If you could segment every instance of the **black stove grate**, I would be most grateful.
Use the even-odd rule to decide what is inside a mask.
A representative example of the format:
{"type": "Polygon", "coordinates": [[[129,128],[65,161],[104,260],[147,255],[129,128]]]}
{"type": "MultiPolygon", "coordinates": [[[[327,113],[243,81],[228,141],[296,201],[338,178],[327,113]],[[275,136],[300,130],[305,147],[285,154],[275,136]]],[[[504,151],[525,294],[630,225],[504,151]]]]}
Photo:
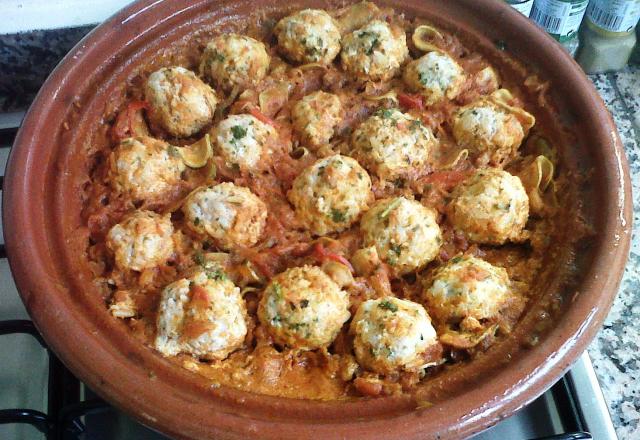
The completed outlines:
{"type": "MultiPolygon", "coordinates": [[[[47,413],[27,408],[0,409],[0,424],[29,424],[42,432],[47,440],[88,440],[86,427],[82,419],[87,416],[102,412],[115,410],[100,398],[82,399],[80,382],[62,363],[48,347],[32,322],[27,320],[0,321],[0,336],[11,334],[28,334],[35,338],[47,352],[49,360],[48,377],[48,396],[47,413]]],[[[587,425],[577,406],[573,385],[569,377],[565,376],[550,389],[557,404],[560,417],[567,433],[537,439],[540,440],[581,440],[594,438],[584,429],[587,425]]],[[[0,132],[0,148],[11,148],[18,128],[2,128],[0,132]]],[[[5,246],[0,244],[0,259],[7,258],[5,246]]],[[[0,190],[2,190],[3,176],[0,176],[0,190]]]]}
{"type": "Polygon", "coordinates": [[[0,410],[0,424],[19,423],[31,425],[43,433],[47,440],[79,440],[86,429],[80,419],[80,417],[100,411],[109,410],[109,406],[102,400],[96,399],[81,401],[80,386],[79,380],[74,377],[48,348],[32,322],[27,320],[0,321],[0,335],[15,334],[28,334],[34,337],[47,352],[49,358],[48,405],[48,413],[30,409],[18,408],[0,410]]]}

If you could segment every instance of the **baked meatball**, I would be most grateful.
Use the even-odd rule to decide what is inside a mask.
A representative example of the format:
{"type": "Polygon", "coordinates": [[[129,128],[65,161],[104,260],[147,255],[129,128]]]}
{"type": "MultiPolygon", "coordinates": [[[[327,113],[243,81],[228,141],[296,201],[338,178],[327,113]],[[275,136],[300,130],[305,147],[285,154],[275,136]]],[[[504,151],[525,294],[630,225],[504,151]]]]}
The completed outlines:
{"type": "Polygon", "coordinates": [[[354,346],[356,358],[360,365],[375,372],[384,374],[400,370],[415,371],[420,369],[433,360],[427,359],[429,351],[438,345],[436,332],[426,311],[421,305],[407,300],[403,300],[393,297],[386,297],[378,299],[367,300],[360,305],[351,323],[350,331],[354,336],[354,346]]]}
{"type": "Polygon", "coordinates": [[[171,67],[157,70],[150,75],[145,84],[144,91],[145,98],[150,107],[149,116],[151,121],[174,137],[190,137],[201,131],[204,127],[212,122],[216,106],[218,101],[215,92],[192,72],[182,67],[171,67]]]}
{"type": "Polygon", "coordinates": [[[240,91],[255,86],[266,76],[270,62],[270,57],[267,52],[265,45],[261,42],[249,37],[235,34],[224,34],[216,37],[207,44],[203,54],[200,66],[200,74],[209,80],[213,85],[226,91],[230,91],[237,86],[240,91]]]}
{"type": "Polygon", "coordinates": [[[202,270],[187,279],[181,279],[165,287],[161,296],[157,322],[157,332],[154,347],[165,356],[173,356],[183,352],[199,358],[214,360],[223,360],[232,352],[242,346],[247,332],[245,303],[238,288],[220,272],[209,272],[202,270]]]}
{"type": "Polygon", "coordinates": [[[460,324],[464,319],[478,322],[482,320],[494,320],[513,296],[508,275],[504,268],[497,267],[481,259],[470,256],[459,256],[452,259],[434,273],[432,283],[425,291],[424,298],[430,313],[436,320],[443,324],[460,324]]]}
{"type": "Polygon", "coordinates": [[[218,124],[213,133],[218,152],[222,155],[228,165],[238,166],[242,170],[255,170],[265,165],[265,161],[269,158],[268,152],[272,140],[276,134],[275,129],[270,125],[262,122],[253,116],[245,114],[230,115],[218,124]]]}
{"type": "Polygon", "coordinates": [[[187,226],[199,234],[207,234],[216,240],[217,245],[225,250],[230,250],[236,246],[252,246],[260,239],[265,226],[267,214],[267,208],[263,201],[252,193],[248,188],[237,186],[232,183],[225,182],[211,187],[201,187],[192,192],[185,200],[182,208],[187,226]]]}
{"type": "Polygon", "coordinates": [[[423,267],[437,256],[442,240],[441,231],[436,221],[437,213],[432,209],[428,208],[416,201],[401,197],[379,200],[369,211],[363,215],[360,226],[364,234],[364,246],[375,246],[378,254],[382,260],[394,268],[397,274],[404,274],[423,267]]]}
{"type": "Polygon", "coordinates": [[[110,155],[110,181],[113,188],[117,191],[127,195],[135,201],[157,200],[165,196],[180,183],[182,173],[186,168],[176,148],[161,140],[143,136],[124,139],[110,155]]]}
{"type": "Polygon", "coordinates": [[[470,155],[479,166],[489,165],[496,166],[501,166],[511,157],[515,154],[535,120],[532,116],[521,109],[515,109],[499,104],[490,99],[484,98],[459,109],[453,117],[453,134],[456,141],[459,145],[469,150],[470,155]],[[524,123],[518,117],[519,112],[523,114],[527,120],[534,121],[524,123]]]}
{"type": "Polygon", "coordinates": [[[385,81],[393,77],[399,70],[401,65],[408,56],[408,49],[406,43],[406,36],[404,30],[395,26],[391,26],[382,20],[373,20],[363,27],[344,36],[342,41],[341,62],[344,70],[362,80],[385,81]]]}
{"type": "Polygon", "coordinates": [[[332,232],[338,232],[348,228],[359,219],[361,212],[368,208],[369,203],[373,198],[370,178],[366,171],[352,158],[340,155],[334,155],[317,161],[312,165],[303,170],[294,181],[291,189],[288,193],[288,199],[294,205],[298,218],[311,232],[317,235],[325,235],[332,232]]]}
{"type": "Polygon", "coordinates": [[[265,289],[258,308],[258,316],[260,321],[277,343],[298,349],[311,350],[330,345],[350,316],[348,294],[344,291],[326,274],[320,268],[313,266],[304,266],[289,269],[273,278],[265,289]]]}
{"type": "Polygon", "coordinates": [[[355,155],[365,166],[370,172],[377,174],[382,180],[392,180],[413,169],[423,167],[428,164],[431,150],[437,146],[437,141],[430,129],[425,126],[418,120],[395,109],[384,109],[377,112],[362,123],[352,134],[351,143],[355,155]]]}
{"type": "Polygon", "coordinates": [[[280,51],[291,61],[298,63],[316,63],[327,64],[331,63],[340,51],[340,44],[341,36],[337,25],[329,14],[322,10],[305,9],[295,13],[280,20],[274,30],[280,51]]]}
{"type": "Polygon", "coordinates": [[[478,243],[500,245],[508,241],[520,241],[527,236],[522,232],[528,219],[529,209],[529,202],[527,194],[519,178],[503,170],[491,168],[477,170],[469,177],[456,187],[452,195],[452,199],[447,208],[447,214],[452,225],[457,229],[463,231],[470,240],[478,243]]]}
{"type": "Polygon", "coordinates": [[[335,127],[341,122],[342,106],[339,97],[333,94],[321,91],[317,91],[304,97],[293,106],[292,113],[292,117],[293,127],[300,137],[303,144],[308,146],[315,150],[322,146],[327,145],[334,134],[335,127]]]}
{"type": "Polygon", "coordinates": [[[120,223],[113,226],[107,234],[106,243],[107,247],[114,253],[116,265],[121,269],[139,271],[164,264],[174,253],[173,228],[169,214],[161,215],[151,211],[139,210],[130,215],[120,223]]]}
{"type": "Polygon", "coordinates": [[[411,62],[405,67],[403,77],[404,81],[411,89],[424,95],[426,104],[429,105],[435,104],[445,98],[454,99],[460,92],[465,82],[465,73],[462,67],[452,58],[443,52],[434,51],[428,53],[420,58],[411,62]]]}

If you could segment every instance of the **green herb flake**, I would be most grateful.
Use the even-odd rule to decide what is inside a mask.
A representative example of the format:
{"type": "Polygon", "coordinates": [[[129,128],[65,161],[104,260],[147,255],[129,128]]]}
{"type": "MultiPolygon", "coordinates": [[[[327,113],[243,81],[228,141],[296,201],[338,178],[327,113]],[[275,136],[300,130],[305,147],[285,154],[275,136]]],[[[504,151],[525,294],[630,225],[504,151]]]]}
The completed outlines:
{"type": "Polygon", "coordinates": [[[289,329],[295,331],[297,331],[304,327],[306,327],[309,325],[306,323],[289,323],[288,326],[289,329]]]}
{"type": "Polygon", "coordinates": [[[345,212],[335,209],[331,209],[330,216],[333,222],[340,223],[345,222],[347,218],[345,212]]]}
{"type": "Polygon", "coordinates": [[[386,300],[378,304],[378,307],[384,310],[387,310],[395,313],[398,309],[397,305],[392,302],[388,300],[386,300]]]}
{"type": "Polygon", "coordinates": [[[420,72],[419,75],[419,83],[425,86],[427,85],[430,79],[429,75],[428,74],[424,72],[420,72]]]}
{"type": "Polygon", "coordinates": [[[226,58],[225,57],[224,55],[219,52],[214,50],[212,54],[214,60],[218,62],[224,62],[226,58]]]}
{"type": "Polygon", "coordinates": [[[451,262],[451,263],[455,264],[461,262],[463,258],[461,256],[457,256],[455,257],[450,260],[451,262]]]}
{"type": "Polygon", "coordinates": [[[195,221],[193,222],[195,226],[199,226],[200,222],[200,219],[201,218],[197,217],[193,220],[195,221]]]}
{"type": "Polygon", "coordinates": [[[308,307],[309,303],[309,301],[308,299],[304,299],[300,301],[300,308],[304,308],[308,307]]]}
{"type": "Polygon", "coordinates": [[[241,126],[237,125],[231,127],[231,130],[234,140],[238,140],[241,139],[246,136],[247,132],[247,129],[241,126]]]}
{"type": "Polygon", "coordinates": [[[200,266],[205,267],[206,263],[206,261],[202,253],[200,252],[196,252],[193,257],[193,261],[200,266]]]}
{"type": "Polygon", "coordinates": [[[214,268],[216,269],[208,269],[206,272],[207,278],[213,280],[217,280],[219,281],[227,279],[227,277],[225,273],[219,268],[214,268]]]}
{"type": "Polygon", "coordinates": [[[277,300],[281,300],[283,296],[282,289],[282,288],[279,283],[275,282],[272,285],[272,290],[274,295],[277,300]]]}
{"type": "Polygon", "coordinates": [[[392,243],[390,245],[390,252],[392,252],[397,256],[399,257],[401,255],[402,251],[402,246],[398,244],[392,243]]]}
{"type": "Polygon", "coordinates": [[[368,55],[372,55],[376,48],[380,47],[380,42],[379,38],[375,37],[372,41],[370,47],[367,49],[366,54],[368,55]]]}
{"type": "Polygon", "coordinates": [[[391,212],[399,206],[401,202],[401,198],[397,198],[391,202],[382,212],[378,214],[378,219],[383,220],[388,217],[391,212]]]}
{"type": "Polygon", "coordinates": [[[391,109],[380,109],[374,114],[384,119],[388,119],[392,117],[393,115],[393,110],[391,109]]]}

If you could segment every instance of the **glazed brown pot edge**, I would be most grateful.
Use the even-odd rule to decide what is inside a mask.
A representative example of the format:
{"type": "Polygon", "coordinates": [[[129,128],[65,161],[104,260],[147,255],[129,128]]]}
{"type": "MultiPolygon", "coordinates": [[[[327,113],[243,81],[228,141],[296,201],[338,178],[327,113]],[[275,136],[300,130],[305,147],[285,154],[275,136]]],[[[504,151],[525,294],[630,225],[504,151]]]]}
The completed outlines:
{"type": "MultiPolygon", "coordinates": [[[[131,364],[126,374],[109,372],[109,366],[132,361],[99,336],[100,329],[96,322],[67,322],[75,316],[66,309],[72,296],[58,276],[55,249],[48,249],[53,220],[47,217],[55,211],[47,191],[55,182],[54,151],[47,151],[46,129],[54,130],[63,121],[54,114],[62,113],[59,99],[73,86],[68,83],[84,74],[77,68],[91,51],[107,42],[138,37],[142,22],[156,19],[184,8],[182,2],[170,1],[161,6],[151,2],[133,4],[94,32],[76,47],[52,76],[37,98],[19,134],[7,173],[3,210],[8,253],[20,292],[35,322],[47,341],[74,372],[105,397],[133,413],[144,422],[174,435],[199,436],[213,432],[209,422],[199,427],[205,414],[207,401],[194,404],[198,412],[186,421],[166,413],[168,407],[176,408],[185,403],[184,395],[168,396],[169,402],[163,411],[140,399],[128,397],[123,388],[142,393],[149,384],[144,378],[146,371],[131,364]],[[86,340],[75,346],[69,344],[69,335],[86,340]]],[[[606,194],[601,197],[606,204],[602,209],[605,213],[593,266],[581,286],[583,294],[578,296],[566,318],[567,324],[558,326],[532,354],[514,363],[509,377],[491,380],[463,399],[453,399],[428,412],[407,414],[389,421],[384,419],[346,423],[343,430],[332,424],[317,424],[317,432],[340,436],[346,432],[390,437],[399,432],[415,435],[426,429],[445,436],[467,435],[487,426],[533,399],[554,381],[582,351],[598,329],[611,303],[628,250],[630,223],[630,188],[624,154],[614,126],[600,99],[590,83],[551,40],[505,6],[498,3],[466,1],[468,11],[472,14],[481,8],[492,17],[509,17],[512,31],[517,27],[520,33],[543,46],[540,54],[554,59],[564,56],[565,62],[555,66],[554,77],[574,80],[573,102],[585,107],[579,110],[592,116],[588,119],[597,129],[594,137],[601,144],[599,161],[604,171],[598,180],[606,194]],[[439,414],[439,425],[422,419],[439,414]],[[468,410],[466,416],[456,421],[461,409],[468,410]],[[546,363],[541,361],[541,354],[551,354],[546,363]]],[[[270,423],[263,421],[235,420],[233,414],[218,414],[219,428],[237,427],[247,436],[270,423]]],[[[283,433],[296,434],[297,424],[289,427],[274,423],[283,433]]],[[[165,384],[157,384],[157,393],[173,391],[165,384]]],[[[418,8],[418,2],[408,2],[407,7],[418,8]]],[[[196,8],[201,2],[187,7],[196,8]]]]}

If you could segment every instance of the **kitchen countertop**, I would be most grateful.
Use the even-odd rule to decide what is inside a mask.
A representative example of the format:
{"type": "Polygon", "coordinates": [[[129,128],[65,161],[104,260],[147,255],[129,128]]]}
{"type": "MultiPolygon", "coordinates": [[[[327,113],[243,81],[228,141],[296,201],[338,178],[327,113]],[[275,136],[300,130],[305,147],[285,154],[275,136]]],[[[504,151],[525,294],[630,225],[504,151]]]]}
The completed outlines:
{"type": "MultiPolygon", "coordinates": [[[[620,440],[640,439],[640,325],[640,225],[640,66],[634,66],[617,73],[592,75],[591,78],[612,113],[619,130],[629,160],[632,177],[634,216],[631,252],[619,293],[604,326],[588,349],[591,357],[620,440]]],[[[0,35],[0,90],[0,112],[22,111],[34,97],[38,87],[57,62],[92,26],[78,28],[31,32],[24,34],[0,35]]]]}
{"type": "Polygon", "coordinates": [[[630,255],[617,297],[602,329],[587,350],[592,360],[620,440],[640,439],[640,327],[638,323],[640,319],[640,66],[633,66],[616,73],[592,75],[591,78],[613,116],[622,139],[630,166],[634,207],[632,241],[630,255]]]}

